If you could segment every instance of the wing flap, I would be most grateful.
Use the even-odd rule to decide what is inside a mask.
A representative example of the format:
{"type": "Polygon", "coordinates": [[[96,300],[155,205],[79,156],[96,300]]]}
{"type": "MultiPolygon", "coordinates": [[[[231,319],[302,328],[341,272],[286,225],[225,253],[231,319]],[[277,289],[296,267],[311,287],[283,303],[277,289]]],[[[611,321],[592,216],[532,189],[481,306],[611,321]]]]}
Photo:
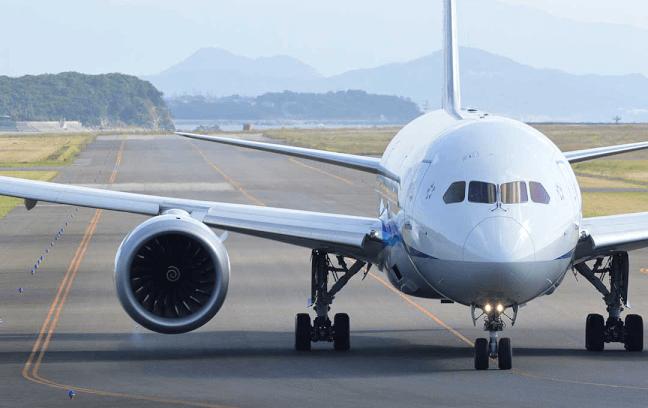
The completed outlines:
{"type": "Polygon", "coordinates": [[[583,219],[581,230],[581,238],[576,246],[574,263],[579,263],[591,259],[612,254],[618,252],[625,252],[642,248],[648,247],[648,212],[588,218],[583,219]]]}
{"type": "Polygon", "coordinates": [[[576,163],[580,162],[604,157],[614,155],[640,150],[644,149],[648,149],[648,142],[640,142],[638,143],[633,143],[621,145],[602,147],[582,150],[569,152],[564,153],[564,154],[570,163],[576,163]]]}

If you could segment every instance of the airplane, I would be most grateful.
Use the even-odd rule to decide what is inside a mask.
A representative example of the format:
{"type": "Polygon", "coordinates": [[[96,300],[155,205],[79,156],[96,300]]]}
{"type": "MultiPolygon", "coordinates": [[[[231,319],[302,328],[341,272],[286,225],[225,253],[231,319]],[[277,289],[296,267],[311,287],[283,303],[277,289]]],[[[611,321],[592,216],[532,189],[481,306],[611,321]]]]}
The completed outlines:
{"type": "Polygon", "coordinates": [[[123,239],[115,258],[115,282],[118,299],[129,316],[142,326],[159,333],[185,333],[203,326],[218,312],[226,297],[231,268],[226,248],[212,228],[240,233],[305,247],[311,250],[311,290],[309,302],[317,315],[296,314],[294,348],[300,351],[309,351],[313,342],[332,342],[335,350],[350,349],[350,319],[346,313],[328,314],[335,297],[352,277],[376,264],[398,291],[413,296],[469,306],[474,325],[482,315],[488,338],[478,338],[474,345],[474,368],[488,370],[491,357],[502,371],[512,369],[512,348],[510,338],[498,338],[506,317],[515,325],[519,308],[539,296],[552,294],[572,268],[586,278],[604,297],[608,315],[590,314],[586,320],[586,350],[603,351],[605,343],[622,342],[628,351],[643,351],[643,318],[632,313],[621,319],[622,312],[628,305],[628,252],[648,246],[648,212],[583,219],[580,189],[570,164],[648,148],[648,141],[562,153],[545,135],[524,123],[461,107],[455,1],[444,0],[444,49],[442,109],[419,116],[399,131],[380,158],[375,158],[281,145],[178,132],[180,136],[260,150],[342,166],[375,175],[378,198],[378,216],[364,217],[145,195],[5,177],[0,177],[0,195],[23,198],[29,210],[41,201],[150,215],[123,239]],[[329,288],[329,275],[336,273],[342,276],[329,288]],[[602,280],[607,274],[609,286],[602,280]]]}

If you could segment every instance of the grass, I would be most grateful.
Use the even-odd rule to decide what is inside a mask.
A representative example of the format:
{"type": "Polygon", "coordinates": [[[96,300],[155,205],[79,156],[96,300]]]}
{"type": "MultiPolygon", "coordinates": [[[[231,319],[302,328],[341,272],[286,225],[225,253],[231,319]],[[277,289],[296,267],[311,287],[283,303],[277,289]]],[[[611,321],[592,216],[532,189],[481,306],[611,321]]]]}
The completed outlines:
{"type": "MultiPolygon", "coordinates": [[[[16,177],[33,180],[50,181],[58,175],[58,172],[54,171],[0,171],[0,176],[16,177]]],[[[23,199],[12,197],[0,196],[0,218],[4,217],[9,212],[19,205],[23,203],[23,199]]]]}
{"type": "Polygon", "coordinates": [[[38,135],[16,136],[0,136],[0,167],[28,167],[51,166],[65,166],[73,163],[75,158],[93,141],[96,135],[80,134],[54,134],[50,135],[46,134],[36,134],[38,135]]]}
{"type": "Polygon", "coordinates": [[[381,155],[393,137],[401,128],[399,127],[364,127],[366,128],[290,129],[275,129],[264,131],[265,134],[273,138],[282,140],[291,145],[329,151],[334,151],[360,155],[381,155]]]}
{"type": "Polygon", "coordinates": [[[586,192],[582,193],[583,203],[583,217],[589,217],[648,211],[648,193],[628,192],[601,193],[597,192],[586,192]]]}

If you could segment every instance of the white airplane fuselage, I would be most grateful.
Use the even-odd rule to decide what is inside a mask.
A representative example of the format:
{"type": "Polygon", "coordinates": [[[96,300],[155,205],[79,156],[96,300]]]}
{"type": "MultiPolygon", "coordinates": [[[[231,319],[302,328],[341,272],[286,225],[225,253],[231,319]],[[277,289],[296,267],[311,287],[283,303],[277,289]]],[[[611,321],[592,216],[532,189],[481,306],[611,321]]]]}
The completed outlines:
{"type": "Polygon", "coordinates": [[[379,265],[387,274],[391,283],[404,293],[427,298],[446,298],[462,304],[482,307],[487,303],[500,303],[505,307],[517,306],[556,289],[570,266],[579,236],[582,203],[578,183],[569,163],[558,147],[540,132],[521,122],[477,112],[465,111],[458,120],[442,109],[424,115],[404,127],[393,139],[384,153],[381,163],[386,169],[400,178],[400,183],[382,176],[378,177],[379,214],[383,225],[383,250],[379,265]]]}

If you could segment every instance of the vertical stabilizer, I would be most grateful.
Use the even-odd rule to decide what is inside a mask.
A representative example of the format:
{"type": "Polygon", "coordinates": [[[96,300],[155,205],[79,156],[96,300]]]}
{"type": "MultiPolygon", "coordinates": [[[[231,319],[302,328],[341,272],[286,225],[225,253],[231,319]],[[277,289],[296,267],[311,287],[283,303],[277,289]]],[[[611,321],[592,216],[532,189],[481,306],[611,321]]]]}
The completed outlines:
{"type": "Polygon", "coordinates": [[[443,96],[442,105],[443,109],[451,115],[458,119],[462,119],[461,108],[459,74],[458,49],[456,31],[456,13],[455,0],[444,0],[444,29],[443,37],[444,41],[443,86],[443,96]]]}

